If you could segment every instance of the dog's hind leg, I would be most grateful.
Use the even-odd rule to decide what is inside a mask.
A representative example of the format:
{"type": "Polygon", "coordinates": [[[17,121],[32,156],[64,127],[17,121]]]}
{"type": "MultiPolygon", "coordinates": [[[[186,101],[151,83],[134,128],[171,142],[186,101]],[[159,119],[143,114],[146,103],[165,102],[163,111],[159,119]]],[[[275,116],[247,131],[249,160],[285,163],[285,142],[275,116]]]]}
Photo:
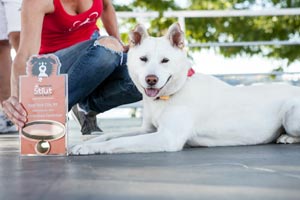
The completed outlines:
{"type": "Polygon", "coordinates": [[[300,143],[300,99],[293,99],[286,103],[286,105],[284,107],[283,124],[284,129],[285,127],[286,134],[281,135],[277,140],[277,143],[291,144],[294,143],[300,143]]]}

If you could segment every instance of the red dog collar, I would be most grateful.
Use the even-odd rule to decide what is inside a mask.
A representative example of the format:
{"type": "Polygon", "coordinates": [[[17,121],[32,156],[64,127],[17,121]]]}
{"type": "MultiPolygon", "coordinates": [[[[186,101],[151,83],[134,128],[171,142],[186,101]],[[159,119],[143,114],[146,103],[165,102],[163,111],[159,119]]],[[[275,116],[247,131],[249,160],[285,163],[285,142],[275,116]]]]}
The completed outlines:
{"type": "Polygon", "coordinates": [[[195,73],[196,72],[192,69],[194,68],[190,68],[187,75],[189,77],[193,76],[195,73]]]}
{"type": "MultiPolygon", "coordinates": [[[[190,77],[194,75],[195,73],[195,72],[191,67],[188,71],[188,72],[187,76],[190,77]]],[[[158,99],[161,100],[167,100],[171,97],[169,96],[159,96],[161,97],[157,97],[157,101],[158,99]]]]}

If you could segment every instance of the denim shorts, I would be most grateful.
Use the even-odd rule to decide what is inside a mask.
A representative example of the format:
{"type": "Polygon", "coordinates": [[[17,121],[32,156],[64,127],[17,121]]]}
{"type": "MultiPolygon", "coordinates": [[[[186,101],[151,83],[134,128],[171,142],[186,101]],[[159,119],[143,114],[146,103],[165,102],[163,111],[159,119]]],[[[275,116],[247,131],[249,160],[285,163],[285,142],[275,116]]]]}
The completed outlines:
{"type": "Polygon", "coordinates": [[[69,111],[75,103],[79,103],[81,108],[89,112],[90,111],[101,113],[118,106],[124,104],[132,103],[141,100],[142,96],[134,85],[129,76],[127,66],[127,54],[122,52],[117,52],[100,45],[96,39],[91,39],[53,53],[60,58],[61,66],[60,73],[68,74],[68,87],[69,111]]]}

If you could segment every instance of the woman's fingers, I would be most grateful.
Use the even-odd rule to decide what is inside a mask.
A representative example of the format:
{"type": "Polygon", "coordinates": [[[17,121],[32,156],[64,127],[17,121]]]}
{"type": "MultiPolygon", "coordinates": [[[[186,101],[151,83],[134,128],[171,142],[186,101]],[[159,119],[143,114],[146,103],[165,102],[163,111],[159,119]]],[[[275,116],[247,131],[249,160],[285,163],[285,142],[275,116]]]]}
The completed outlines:
{"type": "Polygon", "coordinates": [[[123,52],[126,53],[129,51],[129,45],[123,45],[123,52]]]}
{"type": "Polygon", "coordinates": [[[27,120],[27,114],[25,110],[16,97],[10,97],[10,98],[4,101],[3,104],[3,109],[9,119],[17,126],[21,128],[24,126],[27,120]]]}

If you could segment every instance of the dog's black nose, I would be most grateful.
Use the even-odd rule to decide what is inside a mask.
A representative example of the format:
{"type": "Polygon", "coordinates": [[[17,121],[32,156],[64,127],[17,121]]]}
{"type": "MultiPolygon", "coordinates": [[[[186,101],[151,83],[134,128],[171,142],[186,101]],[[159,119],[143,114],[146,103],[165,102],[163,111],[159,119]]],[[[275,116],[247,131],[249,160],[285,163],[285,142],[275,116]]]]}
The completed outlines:
{"type": "Polygon", "coordinates": [[[148,77],[147,75],[145,79],[147,84],[151,86],[154,86],[158,81],[158,77],[155,75],[148,75],[148,77]]]}

